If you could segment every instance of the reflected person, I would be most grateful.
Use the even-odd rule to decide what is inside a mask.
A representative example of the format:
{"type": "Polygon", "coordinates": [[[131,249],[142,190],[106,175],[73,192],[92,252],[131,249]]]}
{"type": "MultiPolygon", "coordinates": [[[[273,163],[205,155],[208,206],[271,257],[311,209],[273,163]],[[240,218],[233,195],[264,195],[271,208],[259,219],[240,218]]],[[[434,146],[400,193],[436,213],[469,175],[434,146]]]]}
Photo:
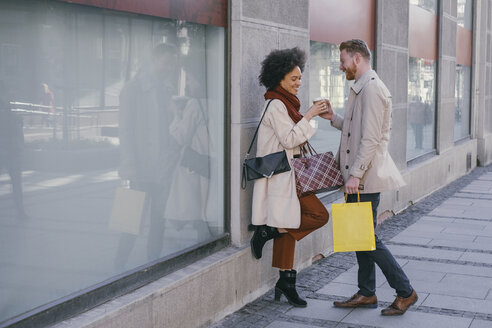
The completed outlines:
{"type": "Polygon", "coordinates": [[[423,130],[426,123],[426,104],[422,103],[421,97],[415,97],[415,100],[409,104],[409,108],[408,119],[414,133],[415,145],[416,149],[423,149],[423,130]]]}
{"type": "MultiPolygon", "coordinates": [[[[177,78],[178,54],[177,48],[170,44],[160,44],[152,50],[150,59],[123,88],[120,94],[120,119],[119,132],[122,161],[119,171],[120,178],[130,181],[130,188],[147,192],[147,199],[150,203],[150,227],[147,252],[150,260],[159,258],[162,250],[163,241],[164,223],[163,219],[164,205],[169,194],[172,174],[176,163],[175,155],[177,151],[176,143],[169,133],[169,126],[173,119],[171,108],[172,96],[176,94],[177,78]]],[[[129,253],[133,247],[136,237],[131,235],[123,235],[120,242],[116,258],[116,265],[122,267],[126,264],[129,253]]]]}
{"type": "Polygon", "coordinates": [[[23,125],[22,119],[11,111],[10,105],[5,92],[5,88],[2,88],[2,95],[0,95],[0,173],[4,168],[10,176],[12,187],[13,200],[15,204],[16,212],[18,219],[27,219],[24,207],[24,202],[22,186],[22,172],[21,163],[22,151],[24,142],[23,125]]]}
{"type": "Polygon", "coordinates": [[[206,207],[207,203],[210,173],[208,115],[206,110],[205,77],[198,74],[202,68],[197,66],[192,68],[188,67],[185,72],[186,80],[185,97],[175,98],[176,103],[174,118],[170,126],[170,134],[174,138],[181,148],[178,160],[179,165],[175,169],[171,188],[172,192],[169,196],[165,210],[165,218],[180,230],[186,225],[191,225],[197,233],[195,243],[203,241],[211,236],[206,220],[206,207]]]}

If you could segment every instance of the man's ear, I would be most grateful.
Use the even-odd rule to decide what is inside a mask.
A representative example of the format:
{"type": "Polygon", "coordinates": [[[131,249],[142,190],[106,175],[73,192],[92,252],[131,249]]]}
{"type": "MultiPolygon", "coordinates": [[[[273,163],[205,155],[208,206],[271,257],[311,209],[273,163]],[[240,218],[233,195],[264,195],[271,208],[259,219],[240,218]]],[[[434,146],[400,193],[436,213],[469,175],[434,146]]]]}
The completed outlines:
{"type": "Polygon", "coordinates": [[[358,65],[359,65],[362,59],[362,57],[360,53],[356,52],[354,55],[354,60],[357,66],[358,65]]]}

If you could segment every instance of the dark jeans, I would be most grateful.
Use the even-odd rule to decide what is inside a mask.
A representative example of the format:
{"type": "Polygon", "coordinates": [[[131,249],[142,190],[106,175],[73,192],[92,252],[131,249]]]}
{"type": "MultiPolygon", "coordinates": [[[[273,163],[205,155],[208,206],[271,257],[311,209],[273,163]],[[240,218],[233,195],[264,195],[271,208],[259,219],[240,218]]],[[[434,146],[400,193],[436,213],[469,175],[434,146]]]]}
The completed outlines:
{"type": "MultiPolygon", "coordinates": [[[[149,202],[148,204],[150,213],[150,226],[147,244],[147,252],[148,260],[151,261],[155,260],[161,257],[161,253],[163,248],[165,223],[163,216],[165,206],[170,190],[170,183],[154,183],[132,182],[130,183],[131,189],[147,192],[149,202]]],[[[136,235],[121,232],[115,257],[115,267],[119,270],[123,270],[127,263],[130,254],[135,245],[137,239],[136,235]]]]}
{"type": "MultiPolygon", "coordinates": [[[[379,266],[386,278],[390,286],[396,290],[397,295],[404,298],[409,297],[413,290],[407,277],[391,253],[379,238],[375,234],[376,250],[372,251],[360,251],[356,252],[359,269],[358,270],[358,285],[359,289],[358,293],[367,297],[374,295],[376,290],[376,280],[375,263],[379,266]]],[[[377,221],[377,209],[380,199],[380,193],[374,193],[370,194],[360,194],[360,202],[372,202],[373,222],[375,228],[377,221]]],[[[349,194],[347,198],[347,203],[357,202],[357,194],[349,194]]]]}
{"type": "Polygon", "coordinates": [[[22,186],[22,175],[20,158],[12,153],[11,158],[4,158],[0,155],[0,175],[3,168],[7,170],[10,176],[12,186],[12,190],[13,198],[17,212],[18,218],[25,218],[26,216],[24,209],[24,202],[22,186]]]}

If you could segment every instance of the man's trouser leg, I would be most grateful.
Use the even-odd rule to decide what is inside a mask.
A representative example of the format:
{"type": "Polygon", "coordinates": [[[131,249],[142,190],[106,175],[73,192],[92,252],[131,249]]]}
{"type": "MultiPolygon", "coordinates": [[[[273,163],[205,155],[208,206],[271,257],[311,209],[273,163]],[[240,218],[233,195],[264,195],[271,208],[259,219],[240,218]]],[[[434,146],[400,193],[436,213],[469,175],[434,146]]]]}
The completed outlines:
{"type": "MultiPolygon", "coordinates": [[[[372,251],[364,251],[356,252],[356,255],[359,267],[358,272],[358,285],[359,289],[358,293],[365,296],[371,296],[375,294],[376,288],[376,284],[375,263],[379,266],[386,278],[390,286],[396,290],[397,295],[405,298],[409,296],[413,291],[408,278],[391,253],[380,239],[375,234],[376,250],[372,251]]],[[[377,221],[377,210],[380,198],[380,193],[374,193],[370,194],[360,194],[360,202],[372,202],[373,222],[375,228],[377,221]]],[[[347,202],[357,202],[357,194],[350,194],[347,198],[347,202]]]]}

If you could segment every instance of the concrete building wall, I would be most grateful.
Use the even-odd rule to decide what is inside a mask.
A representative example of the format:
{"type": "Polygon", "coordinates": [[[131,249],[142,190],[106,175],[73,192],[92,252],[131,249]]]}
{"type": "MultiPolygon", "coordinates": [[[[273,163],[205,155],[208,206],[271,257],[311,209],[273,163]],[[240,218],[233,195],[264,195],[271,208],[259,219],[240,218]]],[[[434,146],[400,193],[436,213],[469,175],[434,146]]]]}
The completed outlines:
{"type": "Polygon", "coordinates": [[[389,148],[390,153],[399,169],[404,169],[406,166],[406,144],[407,136],[406,129],[395,129],[395,127],[407,127],[407,121],[408,67],[409,66],[408,51],[408,35],[409,13],[408,1],[404,0],[391,1],[391,0],[377,1],[376,16],[377,21],[376,30],[376,38],[375,69],[382,80],[387,86],[392,94],[393,105],[392,120],[392,130],[389,148]]]}
{"type": "MultiPolygon", "coordinates": [[[[241,164],[258,122],[263,102],[264,88],[260,86],[257,79],[262,59],[273,49],[297,46],[309,53],[309,0],[230,0],[230,97],[231,141],[230,222],[232,246],[127,295],[107,303],[71,320],[61,323],[59,327],[72,325],[84,327],[135,327],[137,322],[139,327],[196,327],[205,326],[240,308],[271,288],[277,279],[277,271],[271,268],[271,242],[267,243],[260,261],[254,260],[250,254],[249,241],[251,233],[246,230],[250,222],[252,183],[245,190],[241,190],[241,164]]],[[[378,0],[377,5],[375,68],[393,95],[393,126],[390,151],[408,184],[401,190],[383,193],[379,213],[381,219],[385,219],[468,172],[476,166],[477,160],[483,165],[492,162],[491,110],[492,96],[491,1],[475,1],[475,27],[472,87],[472,137],[456,144],[453,140],[454,87],[456,56],[454,44],[456,39],[456,1],[442,0],[439,7],[439,65],[436,84],[438,89],[437,102],[438,106],[436,143],[437,154],[418,162],[407,164],[405,151],[408,101],[408,39],[409,5],[407,0],[378,0]]],[[[295,265],[298,270],[310,265],[317,254],[327,255],[331,253],[331,228],[329,224],[297,244],[295,265]]],[[[305,110],[308,99],[309,66],[305,68],[300,98],[305,110]]]]}
{"type": "MultiPolygon", "coordinates": [[[[294,0],[252,1],[232,0],[231,5],[231,21],[230,25],[231,45],[231,142],[232,146],[231,151],[231,229],[232,241],[234,245],[243,245],[249,236],[246,226],[250,223],[252,183],[248,183],[246,191],[241,190],[240,183],[243,160],[259,120],[264,102],[263,95],[266,89],[258,83],[261,63],[265,56],[274,49],[298,47],[309,53],[309,28],[308,24],[309,4],[308,0],[299,1],[294,0]]],[[[308,100],[308,66],[303,72],[303,84],[299,96],[301,103],[306,104],[308,100]]],[[[251,155],[255,154],[254,148],[251,155]]]]}
{"type": "Polygon", "coordinates": [[[475,125],[474,132],[478,142],[478,160],[481,165],[486,165],[492,162],[492,155],[490,151],[492,144],[492,125],[491,120],[492,116],[490,112],[492,104],[492,66],[491,49],[492,45],[491,22],[491,16],[492,4],[491,0],[481,1],[476,0],[475,18],[474,49],[473,64],[475,65],[473,70],[475,77],[473,81],[475,84],[472,95],[474,95],[473,102],[474,123],[475,125]]]}

